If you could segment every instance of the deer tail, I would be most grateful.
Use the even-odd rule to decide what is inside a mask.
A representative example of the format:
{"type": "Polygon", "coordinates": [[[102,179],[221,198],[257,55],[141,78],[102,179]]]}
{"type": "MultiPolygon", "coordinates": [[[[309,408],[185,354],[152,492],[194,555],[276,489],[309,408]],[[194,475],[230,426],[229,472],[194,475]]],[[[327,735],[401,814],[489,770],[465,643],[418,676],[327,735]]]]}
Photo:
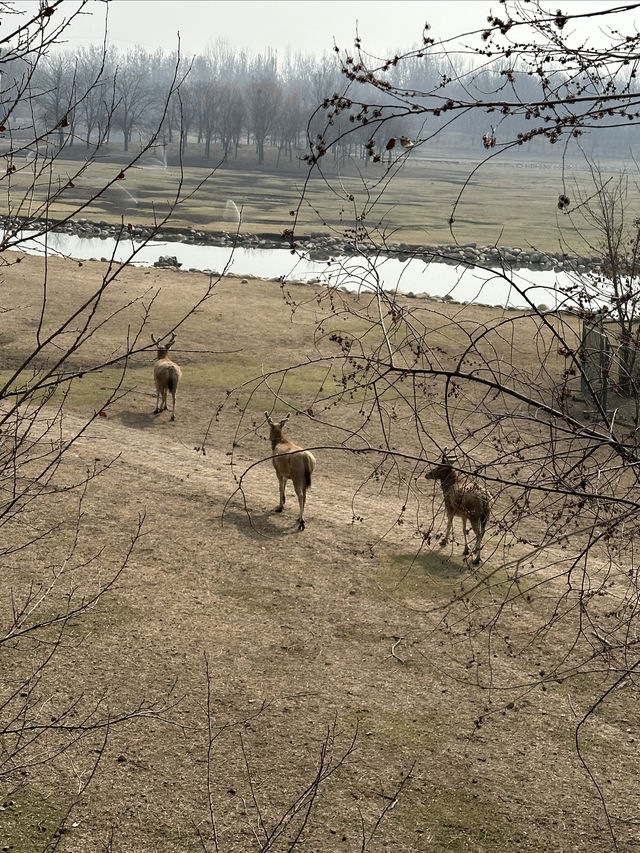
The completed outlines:
{"type": "Polygon", "coordinates": [[[311,461],[308,455],[305,454],[304,458],[305,480],[305,484],[306,488],[311,488],[311,476],[313,468],[311,461]]]}

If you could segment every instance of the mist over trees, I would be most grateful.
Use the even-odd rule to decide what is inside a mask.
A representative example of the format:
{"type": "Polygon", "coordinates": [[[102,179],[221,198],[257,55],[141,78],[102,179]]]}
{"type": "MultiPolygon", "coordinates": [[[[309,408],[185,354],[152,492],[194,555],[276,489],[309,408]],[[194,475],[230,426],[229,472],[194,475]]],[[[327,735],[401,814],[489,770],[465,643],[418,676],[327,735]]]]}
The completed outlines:
{"type": "MultiPolygon", "coordinates": [[[[499,109],[478,110],[473,104],[487,101],[487,92],[506,97],[517,86],[517,98],[531,105],[546,99],[548,82],[516,59],[510,70],[482,56],[453,51],[444,45],[428,51],[418,48],[401,57],[392,57],[381,67],[363,64],[359,49],[317,57],[298,52],[282,56],[270,48],[252,56],[219,40],[204,54],[190,58],[138,46],[126,51],[89,45],[75,51],[58,49],[41,57],[33,74],[18,57],[3,72],[4,84],[30,78],[31,96],[10,118],[6,126],[16,136],[34,125],[41,129],[57,126],[57,146],[88,147],[100,139],[124,150],[145,138],[163,113],[161,143],[167,145],[179,139],[182,158],[236,158],[241,144],[254,153],[257,163],[264,162],[267,147],[275,152],[276,165],[302,157],[309,140],[321,136],[328,121],[332,126],[332,156],[337,163],[348,157],[384,159],[387,136],[371,144],[371,130],[382,116],[388,132],[411,139],[425,135],[425,113],[429,112],[428,133],[433,142],[463,153],[496,144],[496,126],[504,138],[522,138],[520,153],[539,155],[548,153],[553,140],[530,134],[532,111],[505,113],[499,109]],[[366,104],[375,89],[379,111],[356,117],[357,133],[344,108],[353,99],[366,104]],[[166,112],[163,98],[178,63],[182,82],[166,112]],[[450,104],[470,105],[451,115],[450,104]]],[[[590,156],[629,156],[636,128],[611,120],[611,128],[600,127],[598,134],[581,141],[590,156]]],[[[629,89],[635,86],[633,70],[629,69],[629,89]]]]}

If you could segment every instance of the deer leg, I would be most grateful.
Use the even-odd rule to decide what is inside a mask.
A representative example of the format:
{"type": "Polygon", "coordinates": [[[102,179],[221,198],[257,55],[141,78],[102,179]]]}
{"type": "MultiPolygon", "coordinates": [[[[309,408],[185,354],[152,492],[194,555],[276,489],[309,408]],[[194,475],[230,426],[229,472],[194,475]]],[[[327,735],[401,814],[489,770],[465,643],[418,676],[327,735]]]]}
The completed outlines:
{"type": "Polygon", "coordinates": [[[298,530],[305,530],[304,512],[304,508],[306,499],[306,493],[304,488],[300,488],[294,481],[294,484],[299,503],[299,517],[298,530]]]}
{"type": "Polygon", "coordinates": [[[475,543],[473,564],[476,565],[480,563],[480,554],[481,544],[484,532],[482,525],[480,521],[476,521],[473,525],[474,532],[476,536],[476,541],[475,543]]]}
{"type": "Polygon", "coordinates": [[[444,536],[440,543],[441,547],[445,547],[447,543],[452,530],[453,514],[448,514],[448,522],[446,531],[444,536]]]}
{"type": "Polygon", "coordinates": [[[467,521],[466,517],[462,517],[462,521],[464,540],[464,547],[463,556],[467,556],[469,553],[468,541],[467,536],[468,531],[467,530],[467,521]]]}
{"type": "Polygon", "coordinates": [[[279,491],[279,498],[280,500],[279,505],[276,509],[277,512],[282,512],[284,507],[285,501],[285,495],[286,477],[280,476],[278,473],[279,491]]]}
{"type": "Polygon", "coordinates": [[[172,412],[170,420],[175,422],[175,392],[176,391],[172,390],[172,412]]]}
{"type": "Polygon", "coordinates": [[[160,390],[157,386],[156,389],[156,406],[155,404],[154,414],[158,414],[161,411],[160,406],[160,390]]]}

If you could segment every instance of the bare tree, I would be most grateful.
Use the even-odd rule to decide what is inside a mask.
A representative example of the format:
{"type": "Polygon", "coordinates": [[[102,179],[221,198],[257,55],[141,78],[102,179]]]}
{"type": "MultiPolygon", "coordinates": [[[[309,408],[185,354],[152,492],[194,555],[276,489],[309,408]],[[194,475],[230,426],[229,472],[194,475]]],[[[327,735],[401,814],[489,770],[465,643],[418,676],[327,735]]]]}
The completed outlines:
{"type": "Polygon", "coordinates": [[[102,49],[95,46],[81,48],[77,56],[77,68],[78,88],[84,95],[75,112],[76,121],[75,125],[76,135],[80,132],[77,125],[81,125],[84,135],[86,148],[90,149],[92,142],[92,136],[95,132],[98,138],[103,139],[102,128],[106,130],[110,123],[109,118],[113,108],[113,70],[109,68],[109,58],[102,49]]]}
{"type": "Polygon", "coordinates": [[[242,126],[245,114],[244,105],[238,82],[231,81],[220,85],[218,94],[219,98],[219,106],[216,125],[222,146],[223,157],[227,158],[233,147],[236,157],[242,132],[242,126]]]}
{"type": "Polygon", "coordinates": [[[134,129],[141,125],[154,101],[154,91],[150,75],[151,71],[152,57],[144,50],[137,48],[122,57],[116,68],[115,79],[116,107],[113,117],[113,123],[122,131],[124,151],[128,151],[134,129]]]}
{"type": "Polygon", "coordinates": [[[210,80],[198,82],[196,90],[199,132],[204,141],[204,156],[208,159],[212,156],[211,148],[217,123],[219,92],[218,84],[214,81],[210,80]]]}
{"type": "Polygon", "coordinates": [[[245,91],[245,96],[248,126],[248,131],[253,135],[259,164],[264,161],[264,148],[267,137],[276,126],[277,118],[281,107],[282,89],[277,74],[275,56],[259,57],[250,72],[250,78],[245,91]]]}
{"type": "Polygon", "coordinates": [[[73,62],[68,54],[60,53],[48,61],[44,66],[40,65],[35,76],[34,83],[38,90],[34,100],[41,120],[48,126],[56,128],[58,139],[58,147],[62,148],[66,138],[71,140],[72,106],[75,99],[74,90],[75,86],[73,62]]]}

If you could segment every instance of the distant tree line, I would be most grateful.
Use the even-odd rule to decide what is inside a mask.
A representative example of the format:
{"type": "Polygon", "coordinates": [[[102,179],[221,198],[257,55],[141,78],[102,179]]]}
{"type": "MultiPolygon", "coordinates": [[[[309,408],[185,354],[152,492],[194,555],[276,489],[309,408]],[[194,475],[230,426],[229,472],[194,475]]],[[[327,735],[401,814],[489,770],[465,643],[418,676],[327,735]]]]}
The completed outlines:
{"type": "MultiPolygon", "coordinates": [[[[125,152],[146,139],[162,115],[161,143],[179,145],[182,157],[236,158],[241,144],[253,149],[258,163],[264,162],[266,147],[274,152],[276,164],[300,155],[308,146],[308,140],[326,135],[327,122],[332,126],[332,156],[336,162],[348,157],[382,160],[386,155],[385,144],[391,136],[408,140],[428,133],[452,150],[478,149],[495,135],[495,126],[512,136],[528,130],[526,115],[506,116],[471,108],[452,117],[446,106],[454,99],[481,100],[486,92],[513,86],[513,73],[503,76],[499,67],[477,68],[464,53],[419,52],[396,63],[391,57],[382,73],[389,82],[388,103],[383,104],[386,132],[372,143],[372,131],[380,116],[367,106],[367,79],[358,78],[357,60],[353,59],[351,81],[334,53],[318,57],[296,53],[282,57],[270,49],[256,55],[236,51],[219,41],[207,53],[188,60],[160,50],[150,51],[139,46],[126,52],[94,46],[49,53],[32,69],[18,57],[3,68],[2,88],[5,102],[20,105],[1,124],[17,138],[34,130],[50,145],[52,135],[58,148],[77,146],[93,147],[104,143],[121,144],[125,152]],[[182,81],[166,112],[165,98],[178,64],[182,81]],[[29,98],[15,98],[16,92],[26,87],[29,98]],[[425,129],[425,109],[429,109],[429,128],[425,129]]],[[[610,155],[627,155],[637,135],[634,127],[615,127],[598,134],[598,145],[610,155]]],[[[544,96],[541,80],[523,71],[517,82],[519,97],[532,103],[544,96]]],[[[523,150],[539,154],[548,149],[548,140],[530,139],[523,150]]],[[[595,152],[588,139],[581,142],[592,156],[595,152]]]]}

